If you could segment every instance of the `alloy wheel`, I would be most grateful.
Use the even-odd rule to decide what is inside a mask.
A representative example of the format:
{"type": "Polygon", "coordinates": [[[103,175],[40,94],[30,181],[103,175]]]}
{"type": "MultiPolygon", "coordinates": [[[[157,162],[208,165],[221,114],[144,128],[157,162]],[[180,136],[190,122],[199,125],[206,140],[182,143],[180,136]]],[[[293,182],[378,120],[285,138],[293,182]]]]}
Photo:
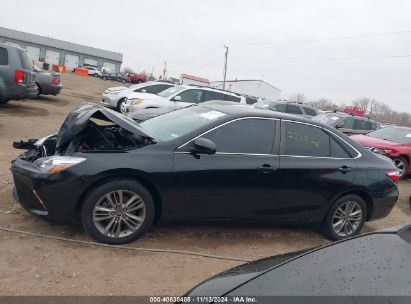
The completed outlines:
{"type": "Polygon", "coordinates": [[[337,208],[333,215],[332,222],[332,226],[334,231],[338,236],[345,237],[352,235],[356,232],[362,221],[363,213],[360,204],[354,201],[347,201],[337,208]]]}
{"type": "Polygon", "coordinates": [[[406,168],[406,166],[405,162],[401,159],[394,159],[394,164],[397,169],[398,169],[400,176],[403,176],[405,172],[406,168]]]}
{"type": "Polygon", "coordinates": [[[106,236],[114,238],[121,238],[129,236],[139,229],[142,224],[144,223],[146,215],[146,205],[140,196],[133,192],[128,190],[116,190],[106,194],[99,199],[96,204],[93,211],[93,222],[98,231],[106,236]]]}

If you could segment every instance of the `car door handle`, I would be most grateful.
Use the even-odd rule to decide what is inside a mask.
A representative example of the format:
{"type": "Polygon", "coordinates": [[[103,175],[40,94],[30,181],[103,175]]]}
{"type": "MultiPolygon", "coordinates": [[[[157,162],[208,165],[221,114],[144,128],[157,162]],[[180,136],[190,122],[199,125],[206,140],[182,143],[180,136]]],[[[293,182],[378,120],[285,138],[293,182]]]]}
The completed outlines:
{"type": "Polygon", "coordinates": [[[345,174],[346,173],[351,172],[352,170],[352,168],[347,166],[340,166],[342,167],[338,168],[338,172],[339,171],[345,174]]]}
{"type": "Polygon", "coordinates": [[[263,166],[258,166],[257,169],[259,171],[263,174],[267,174],[272,172],[278,169],[276,168],[278,167],[273,167],[273,166],[266,164],[261,165],[263,166]]]}

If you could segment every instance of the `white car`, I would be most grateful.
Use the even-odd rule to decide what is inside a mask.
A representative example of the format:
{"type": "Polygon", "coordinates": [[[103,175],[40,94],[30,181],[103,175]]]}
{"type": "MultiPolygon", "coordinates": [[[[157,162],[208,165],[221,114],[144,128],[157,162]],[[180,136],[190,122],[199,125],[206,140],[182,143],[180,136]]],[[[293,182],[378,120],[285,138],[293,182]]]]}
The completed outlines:
{"type": "MultiPolygon", "coordinates": [[[[144,93],[148,95],[153,95],[152,98],[158,97],[157,94],[171,87],[175,87],[175,84],[163,82],[150,81],[144,83],[133,85],[129,87],[122,86],[118,87],[109,88],[105,90],[102,96],[101,104],[104,106],[115,109],[119,111],[123,102],[126,100],[128,95],[132,93],[144,93]]],[[[150,99],[150,96],[146,96],[146,98],[150,99]]]]}
{"type": "Polygon", "coordinates": [[[147,96],[147,94],[139,93],[132,93],[127,95],[127,100],[122,104],[120,109],[123,114],[132,116],[132,113],[144,109],[156,109],[168,107],[171,108],[178,108],[185,107],[190,105],[212,100],[218,100],[236,102],[242,104],[246,104],[246,98],[238,94],[217,89],[206,87],[187,85],[179,85],[168,89],[159,93],[158,95],[147,96]]]}
{"type": "Polygon", "coordinates": [[[102,72],[96,67],[88,66],[83,66],[82,69],[84,69],[88,70],[88,74],[89,76],[100,77],[102,76],[102,72]]]}

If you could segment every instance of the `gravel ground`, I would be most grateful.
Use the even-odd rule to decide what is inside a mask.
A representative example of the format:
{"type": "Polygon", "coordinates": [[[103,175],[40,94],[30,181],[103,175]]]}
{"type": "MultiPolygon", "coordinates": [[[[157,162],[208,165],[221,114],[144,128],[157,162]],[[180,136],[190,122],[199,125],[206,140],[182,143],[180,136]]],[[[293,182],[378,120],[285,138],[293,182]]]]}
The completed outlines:
{"type": "MultiPolygon", "coordinates": [[[[162,253],[147,253],[77,244],[0,231],[0,295],[165,295],[179,295],[210,276],[242,263],[241,262],[162,253]]],[[[11,147],[13,141],[22,139],[35,138],[57,131],[66,115],[78,104],[85,101],[98,103],[104,88],[120,85],[119,83],[69,74],[62,74],[62,81],[64,86],[61,96],[42,96],[39,100],[14,101],[0,107],[0,226],[77,239],[91,241],[81,228],[46,223],[30,215],[15,203],[11,195],[13,183],[9,169],[10,161],[20,153],[11,147]]],[[[135,247],[173,249],[236,257],[249,260],[253,260],[268,256],[321,245],[329,243],[314,227],[288,227],[229,224],[212,225],[198,224],[175,224],[167,227],[154,227],[146,236],[129,245],[135,247]]],[[[364,233],[410,222],[411,216],[409,200],[411,193],[411,182],[407,180],[400,183],[401,197],[395,208],[387,218],[365,224],[364,233]]]]}

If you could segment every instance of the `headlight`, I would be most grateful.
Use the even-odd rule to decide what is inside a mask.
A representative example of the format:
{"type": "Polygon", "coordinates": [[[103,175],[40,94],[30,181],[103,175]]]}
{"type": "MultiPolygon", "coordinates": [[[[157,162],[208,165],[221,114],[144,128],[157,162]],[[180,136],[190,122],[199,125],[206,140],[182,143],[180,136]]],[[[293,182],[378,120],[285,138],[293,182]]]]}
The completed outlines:
{"type": "Polygon", "coordinates": [[[129,100],[129,104],[134,105],[138,105],[142,103],[144,101],[141,99],[132,99],[134,100],[129,100]]]}
{"type": "Polygon", "coordinates": [[[54,156],[50,157],[37,159],[34,163],[39,169],[45,173],[57,173],[70,167],[78,164],[86,160],[86,158],[79,157],[61,156],[54,156]]]}

